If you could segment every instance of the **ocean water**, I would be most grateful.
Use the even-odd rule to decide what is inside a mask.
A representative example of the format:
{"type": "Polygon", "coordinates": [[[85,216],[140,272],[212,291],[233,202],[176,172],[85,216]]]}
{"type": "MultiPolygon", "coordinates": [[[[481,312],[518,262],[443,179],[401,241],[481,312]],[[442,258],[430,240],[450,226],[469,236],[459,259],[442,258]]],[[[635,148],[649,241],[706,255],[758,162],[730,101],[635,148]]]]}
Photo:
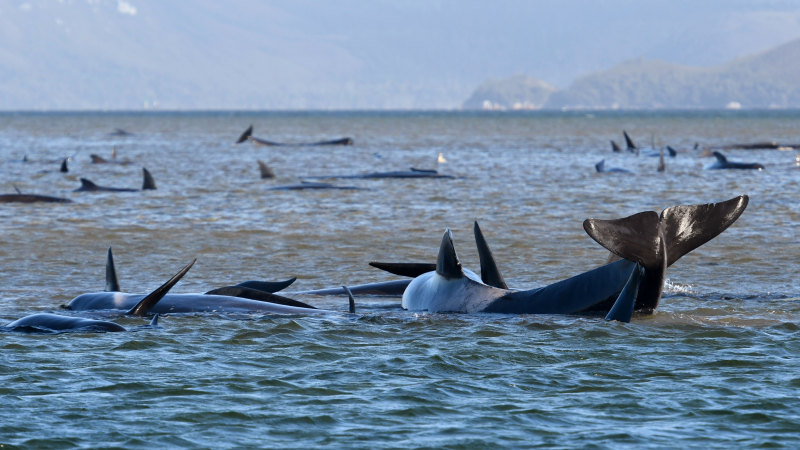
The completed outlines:
{"type": "Polygon", "coordinates": [[[628,325],[592,317],[480,314],[431,314],[402,311],[398,298],[358,297],[355,315],[349,315],[345,297],[293,297],[343,313],[321,317],[253,315],[166,315],[158,328],[147,328],[145,319],[110,316],[130,333],[0,334],[0,443],[5,447],[291,447],[377,448],[572,447],[609,448],[676,447],[796,447],[800,433],[800,232],[800,151],[738,150],[724,152],[732,160],[763,163],[765,171],[704,171],[714,161],[692,147],[759,141],[800,144],[800,112],[738,112],[599,113],[334,112],[324,113],[0,113],[0,189],[72,198],[72,204],[0,204],[0,318],[6,323],[33,312],[56,312],[75,295],[104,289],[105,250],[113,247],[122,290],[149,293],[194,257],[199,261],[172,292],[199,292],[246,280],[299,278],[288,291],[381,281],[397,278],[366,265],[370,261],[433,262],[444,230],[450,228],[464,266],[479,269],[471,228],[478,219],[508,284],[519,289],[541,286],[602,265],[608,254],[581,229],[585,217],[616,218],[671,206],[722,201],[743,193],[751,196],[747,210],[733,226],[668,269],[665,295],[655,315],[637,316],[628,325]],[[454,175],[455,179],[337,180],[367,190],[269,191],[270,187],[297,182],[304,176],[402,170],[412,166],[454,175]],[[255,136],[281,142],[304,142],[350,136],[356,144],[348,147],[265,147],[232,143],[252,123],[255,136]],[[117,193],[74,193],[82,176],[104,186],[140,188],[144,166],[155,176],[157,191],[117,193]],[[611,153],[609,139],[623,144],[623,128],[644,148],[639,155],[611,153]],[[680,150],[661,173],[650,151],[665,144],[680,150]],[[90,164],[90,153],[110,158],[112,150],[132,164],[90,164]],[[601,160],[634,173],[596,173],[594,165],[601,160]],[[257,160],[272,166],[277,179],[260,180],[257,160]],[[67,175],[57,172],[63,157],[72,156],[67,175]],[[108,134],[118,127],[133,134],[120,137],[108,134]]]}

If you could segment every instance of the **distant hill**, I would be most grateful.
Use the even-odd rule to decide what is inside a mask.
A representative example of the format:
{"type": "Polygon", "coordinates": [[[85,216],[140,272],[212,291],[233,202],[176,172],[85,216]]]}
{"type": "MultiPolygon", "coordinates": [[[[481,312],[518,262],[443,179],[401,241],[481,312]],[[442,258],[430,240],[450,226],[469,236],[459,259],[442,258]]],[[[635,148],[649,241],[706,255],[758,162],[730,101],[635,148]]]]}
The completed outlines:
{"type": "Polygon", "coordinates": [[[523,75],[518,75],[503,79],[491,79],[486,81],[478,87],[472,95],[463,105],[463,109],[538,109],[542,107],[552,93],[556,92],[557,88],[540,80],[523,75]]]}
{"type": "MultiPolygon", "coordinates": [[[[526,97],[516,97],[514,102],[538,104],[543,109],[661,109],[691,108],[706,109],[731,107],[752,108],[800,108],[800,39],[759,54],[738,59],[722,65],[706,68],[683,66],[662,61],[638,59],[620,64],[608,70],[594,73],[580,78],[566,89],[551,92],[543,101],[541,91],[526,97]]],[[[520,92],[518,78],[513,76],[502,83],[485,83],[463,104],[464,108],[470,109],[482,106],[481,98],[489,100],[500,98],[508,91],[520,92]]],[[[495,105],[511,109],[511,103],[499,103],[495,105]]]]}

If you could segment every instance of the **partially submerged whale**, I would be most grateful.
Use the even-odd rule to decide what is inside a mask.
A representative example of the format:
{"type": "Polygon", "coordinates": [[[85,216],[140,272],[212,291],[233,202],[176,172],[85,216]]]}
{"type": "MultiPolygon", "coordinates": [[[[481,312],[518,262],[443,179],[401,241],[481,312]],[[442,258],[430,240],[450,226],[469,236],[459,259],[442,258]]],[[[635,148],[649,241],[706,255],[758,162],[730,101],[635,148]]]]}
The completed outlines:
{"type": "MultiPolygon", "coordinates": [[[[113,322],[82,317],[45,313],[40,313],[27,316],[0,327],[0,331],[44,333],[56,333],[73,331],[112,332],[127,331],[125,328],[113,322]]],[[[129,308],[125,309],[125,314],[133,316],[145,316],[153,313],[153,309],[167,294],[172,287],[186,274],[197,260],[193,260],[167,281],[149,294],[143,296],[129,308]]],[[[150,326],[156,326],[158,318],[158,314],[150,321],[150,326]]]]}
{"type": "Polygon", "coordinates": [[[711,165],[707,167],[708,170],[727,169],[749,169],[762,170],[766,168],[760,163],[749,163],[729,161],[726,156],[721,153],[715,150],[712,155],[716,157],[717,161],[711,165]]]}
{"type": "Polygon", "coordinates": [[[308,146],[325,146],[348,145],[353,145],[354,143],[353,139],[349,137],[345,137],[341,138],[311,142],[290,143],[286,143],[271,141],[264,139],[258,138],[252,135],[253,127],[251,124],[240,136],[235,143],[238,144],[248,140],[258,145],[271,146],[291,146],[295,147],[308,146]]]}
{"type": "Polygon", "coordinates": [[[72,199],[36,194],[23,194],[15,185],[16,194],[0,194],[0,203],[33,203],[37,202],[54,203],[72,203],[72,199]]]}
{"type": "MultiPolygon", "coordinates": [[[[167,294],[157,303],[148,307],[148,313],[259,313],[282,314],[318,314],[329,313],[334,311],[318,309],[312,306],[296,300],[276,295],[267,291],[284,289],[296,279],[292,279],[280,282],[248,281],[232,286],[227,286],[211,290],[205,293],[167,294]]],[[[71,300],[64,308],[77,311],[102,310],[128,310],[141,301],[144,295],[120,292],[111,250],[109,249],[106,267],[106,291],[82,294],[71,300]]]]}
{"type": "Polygon", "coordinates": [[[615,220],[586,219],[584,229],[590,236],[620,259],[592,270],[544,287],[528,290],[513,290],[506,287],[476,222],[475,229],[481,263],[481,276],[463,268],[456,254],[451,232],[445,230],[434,271],[422,274],[413,279],[403,294],[402,305],[404,309],[434,312],[457,312],[466,313],[483,312],[529,314],[603,314],[608,320],[629,321],[633,312],[654,313],[661,298],[667,268],[682,256],[718,235],[738,219],[747,206],[748,197],[743,195],[720,203],[670,207],[659,213],[650,211],[615,220]]]}
{"type": "Polygon", "coordinates": [[[419,169],[412,167],[407,171],[399,171],[377,172],[362,174],[344,175],[307,176],[303,178],[310,179],[329,179],[333,178],[346,179],[371,179],[394,178],[426,178],[449,179],[456,178],[451,175],[440,174],[437,170],[429,169],[419,169]]]}
{"type": "MultiPolygon", "coordinates": [[[[281,281],[271,281],[251,280],[242,282],[235,285],[229,285],[207,291],[204,295],[217,295],[239,297],[254,300],[307,308],[315,308],[300,301],[273,294],[286,288],[296,281],[296,276],[289,279],[281,281]]],[[[107,255],[105,273],[105,292],[120,292],[121,290],[113,257],[112,248],[108,248],[107,255]]]]}
{"type": "Polygon", "coordinates": [[[80,178],[81,186],[72,192],[135,192],[147,190],[155,190],[156,186],[155,182],[149,171],[145,168],[143,168],[143,183],[141,189],[125,188],[107,187],[98,185],[91,181],[85,178],[80,178]]]}
{"type": "Polygon", "coordinates": [[[605,167],[605,158],[598,163],[594,165],[597,173],[634,173],[631,171],[626,169],[615,167],[605,167]]]}
{"type": "Polygon", "coordinates": [[[275,186],[267,189],[270,190],[341,190],[366,190],[366,188],[356,186],[340,185],[336,185],[329,183],[306,181],[302,181],[297,184],[275,186]]]}
{"type": "MultiPolygon", "coordinates": [[[[91,332],[120,332],[129,330],[118,324],[110,321],[48,313],[37,313],[22,318],[12,322],[0,328],[0,331],[35,333],[91,332]]],[[[158,320],[157,313],[150,322],[148,327],[156,327],[158,320]]]]}

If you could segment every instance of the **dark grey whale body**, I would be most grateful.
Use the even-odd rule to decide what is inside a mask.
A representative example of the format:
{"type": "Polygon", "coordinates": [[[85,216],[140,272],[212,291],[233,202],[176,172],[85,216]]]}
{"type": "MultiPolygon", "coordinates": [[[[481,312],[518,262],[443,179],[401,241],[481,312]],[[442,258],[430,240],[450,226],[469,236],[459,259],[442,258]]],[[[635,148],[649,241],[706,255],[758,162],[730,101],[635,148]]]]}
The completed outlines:
{"type": "Polygon", "coordinates": [[[481,277],[463,268],[455,252],[451,233],[447,230],[443,236],[435,271],[422,274],[413,279],[403,294],[402,305],[405,309],[435,312],[482,312],[528,314],[604,314],[608,320],[629,321],[633,312],[650,313],[655,312],[661,297],[667,268],[682,256],[718,235],[733,223],[742,214],[748,203],[748,196],[740,196],[727,201],[713,204],[669,207],[660,214],[650,211],[615,220],[586,219],[583,227],[590,236],[620,259],[592,270],[541,288],[526,290],[511,290],[506,288],[477,224],[475,230],[481,261],[481,277]]]}
{"type": "Polygon", "coordinates": [[[155,182],[149,171],[145,168],[143,168],[143,183],[141,189],[108,187],[97,185],[93,182],[85,178],[80,178],[81,186],[72,192],[135,192],[147,190],[155,190],[156,188],[155,182]]]}
{"type": "Polygon", "coordinates": [[[51,203],[72,203],[72,199],[50,196],[35,194],[27,194],[17,193],[15,194],[0,194],[0,203],[34,203],[38,202],[51,203]]]}
{"type": "MultiPolygon", "coordinates": [[[[74,332],[122,332],[128,330],[122,326],[113,322],[102,320],[81,317],[67,316],[58,314],[44,313],[37,313],[22,318],[12,322],[0,328],[1,331],[31,333],[51,333],[74,332]]],[[[153,327],[157,326],[158,315],[155,315],[148,326],[153,327]]]]}
{"type": "Polygon", "coordinates": [[[448,179],[456,178],[450,175],[439,174],[437,170],[427,169],[417,169],[412,167],[411,170],[403,171],[373,172],[364,174],[344,175],[307,176],[306,179],[331,179],[335,178],[342,179],[373,179],[396,178],[425,178],[448,179]]]}
{"type": "Polygon", "coordinates": [[[709,170],[734,169],[747,169],[762,170],[766,168],[760,163],[747,163],[741,162],[729,161],[726,156],[721,153],[717,151],[714,151],[713,154],[716,158],[718,160],[707,168],[709,170]]]}
{"type": "Polygon", "coordinates": [[[259,145],[268,146],[298,147],[307,146],[338,146],[353,145],[354,143],[353,139],[349,137],[310,142],[286,143],[271,141],[253,136],[253,127],[251,124],[238,138],[235,143],[239,144],[249,140],[254,143],[259,145]]]}

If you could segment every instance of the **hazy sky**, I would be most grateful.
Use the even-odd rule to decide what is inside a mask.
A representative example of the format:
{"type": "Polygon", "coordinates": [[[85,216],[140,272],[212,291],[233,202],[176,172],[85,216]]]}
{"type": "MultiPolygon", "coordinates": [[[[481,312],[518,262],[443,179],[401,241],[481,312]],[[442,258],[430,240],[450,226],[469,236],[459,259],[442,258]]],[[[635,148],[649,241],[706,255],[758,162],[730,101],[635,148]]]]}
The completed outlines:
{"type": "Polygon", "coordinates": [[[716,65],[744,55],[759,52],[800,37],[800,0],[541,0],[225,0],[164,1],[160,0],[0,0],[0,109],[132,109],[157,107],[170,109],[427,108],[457,108],[484,79],[526,74],[563,88],[582,75],[640,57],[698,66],[716,65]]]}

